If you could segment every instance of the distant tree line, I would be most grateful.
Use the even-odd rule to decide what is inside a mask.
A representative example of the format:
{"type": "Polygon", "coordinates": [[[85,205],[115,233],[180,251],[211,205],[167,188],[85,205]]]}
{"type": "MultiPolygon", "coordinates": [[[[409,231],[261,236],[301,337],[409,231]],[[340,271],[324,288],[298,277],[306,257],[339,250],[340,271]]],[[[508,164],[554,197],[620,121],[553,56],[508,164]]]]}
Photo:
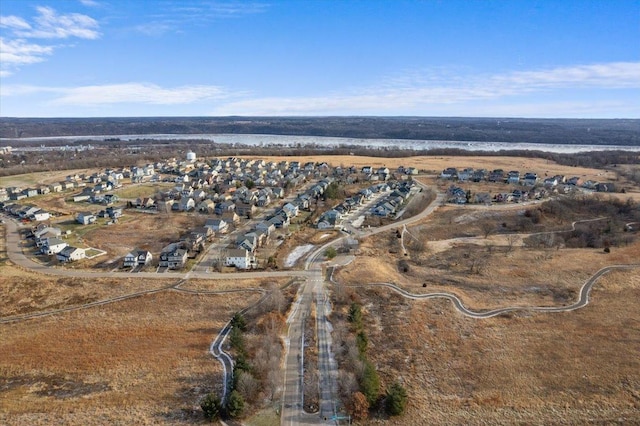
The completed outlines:
{"type": "MultiPolygon", "coordinates": [[[[149,141],[147,146],[129,142],[113,142],[97,144],[95,149],[80,151],[66,150],[44,151],[29,151],[0,156],[0,176],[6,176],[27,173],[71,169],[116,167],[128,165],[137,165],[165,160],[174,157],[183,160],[188,150],[194,150],[200,158],[207,157],[221,157],[245,155],[264,157],[272,155],[288,156],[341,155],[353,155],[392,158],[404,158],[414,156],[493,156],[498,155],[531,158],[540,158],[570,166],[600,168],[622,164],[640,164],[640,155],[634,152],[615,150],[566,154],[524,150],[494,151],[467,151],[459,149],[430,149],[420,150],[398,149],[375,149],[354,145],[348,145],[329,149],[316,146],[292,147],[255,147],[213,143],[209,141],[177,141],[149,141]]],[[[628,174],[633,179],[640,179],[640,173],[628,174]]]]}
{"type": "Polygon", "coordinates": [[[513,118],[446,118],[424,117],[179,117],[117,118],[16,118],[2,117],[0,121],[0,138],[45,137],[75,135],[85,135],[206,134],[254,134],[343,137],[352,138],[381,138],[458,141],[513,142],[560,144],[640,145],[640,120],[632,119],[535,119],[513,118]]]}

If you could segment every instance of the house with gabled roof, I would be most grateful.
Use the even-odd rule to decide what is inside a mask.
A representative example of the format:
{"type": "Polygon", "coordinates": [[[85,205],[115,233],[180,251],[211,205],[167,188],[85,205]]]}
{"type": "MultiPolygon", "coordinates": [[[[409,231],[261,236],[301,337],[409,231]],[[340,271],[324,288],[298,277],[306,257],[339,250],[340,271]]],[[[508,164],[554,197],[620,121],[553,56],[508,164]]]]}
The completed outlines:
{"type": "Polygon", "coordinates": [[[160,254],[159,265],[161,267],[165,267],[171,269],[181,269],[185,266],[188,256],[187,250],[184,249],[175,244],[171,244],[168,249],[160,254]]]}
{"type": "Polygon", "coordinates": [[[87,225],[95,222],[97,218],[93,213],[86,211],[88,212],[83,212],[79,213],[76,219],[78,223],[85,225],[87,225]]]}
{"type": "Polygon", "coordinates": [[[233,266],[239,269],[251,269],[256,267],[257,265],[255,258],[250,251],[243,248],[237,249],[231,249],[227,251],[225,258],[225,266],[233,266]]]}
{"type": "Polygon", "coordinates": [[[66,263],[83,259],[86,257],[85,249],[70,246],[66,246],[66,247],[56,254],[58,261],[66,263]]]}
{"type": "Polygon", "coordinates": [[[40,250],[43,254],[52,255],[56,254],[63,250],[69,244],[59,239],[54,237],[52,238],[48,238],[43,245],[40,250]]]}
{"type": "Polygon", "coordinates": [[[149,264],[152,260],[153,257],[150,251],[138,249],[135,249],[125,255],[123,261],[123,266],[126,267],[143,266],[149,264]]]}
{"type": "Polygon", "coordinates": [[[210,229],[211,229],[212,232],[222,234],[226,233],[229,229],[229,225],[225,220],[221,218],[217,219],[207,219],[204,226],[210,229]]]}

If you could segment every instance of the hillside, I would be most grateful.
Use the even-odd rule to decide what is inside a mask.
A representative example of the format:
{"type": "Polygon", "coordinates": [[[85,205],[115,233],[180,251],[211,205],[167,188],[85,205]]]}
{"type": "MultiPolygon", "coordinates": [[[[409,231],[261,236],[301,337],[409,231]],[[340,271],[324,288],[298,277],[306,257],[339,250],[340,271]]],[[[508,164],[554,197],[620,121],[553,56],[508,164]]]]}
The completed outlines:
{"type": "Polygon", "coordinates": [[[395,117],[159,117],[137,118],[13,118],[1,117],[0,122],[0,138],[13,138],[89,135],[156,134],[214,134],[218,133],[237,134],[266,134],[368,138],[387,138],[410,139],[570,144],[640,145],[640,120],[628,119],[543,119],[457,118],[395,117]]]}

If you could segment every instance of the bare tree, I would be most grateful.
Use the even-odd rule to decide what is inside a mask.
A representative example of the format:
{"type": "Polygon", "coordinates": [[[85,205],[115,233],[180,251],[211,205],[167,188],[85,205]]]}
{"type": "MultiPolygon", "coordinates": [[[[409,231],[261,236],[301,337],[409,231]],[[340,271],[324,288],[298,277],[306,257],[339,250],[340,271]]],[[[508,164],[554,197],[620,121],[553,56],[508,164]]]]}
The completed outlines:
{"type": "Polygon", "coordinates": [[[483,220],[478,223],[478,225],[485,239],[490,235],[496,232],[496,226],[494,222],[490,220],[483,220]]]}
{"type": "Polygon", "coordinates": [[[235,389],[241,394],[245,401],[249,402],[254,401],[258,394],[259,388],[259,384],[257,380],[249,373],[244,371],[239,371],[236,380],[236,384],[235,389]]]}
{"type": "Polygon", "coordinates": [[[521,241],[521,237],[519,235],[515,234],[508,234],[506,238],[507,244],[507,253],[509,253],[513,251],[514,247],[515,246],[521,241]]]}

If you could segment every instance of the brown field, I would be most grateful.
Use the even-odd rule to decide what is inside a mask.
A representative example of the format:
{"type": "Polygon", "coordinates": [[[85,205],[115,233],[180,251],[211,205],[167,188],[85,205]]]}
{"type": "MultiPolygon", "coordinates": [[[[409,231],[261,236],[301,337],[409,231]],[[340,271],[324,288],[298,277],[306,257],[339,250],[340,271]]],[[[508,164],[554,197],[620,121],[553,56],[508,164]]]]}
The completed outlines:
{"type": "Polygon", "coordinates": [[[564,305],[574,303],[581,285],[599,269],[607,265],[637,263],[640,258],[640,240],[628,246],[612,248],[611,253],[606,254],[600,249],[541,249],[523,248],[521,239],[516,241],[509,251],[505,235],[495,235],[485,239],[481,237],[462,240],[428,242],[425,253],[409,253],[412,257],[404,257],[394,232],[361,241],[359,254],[349,266],[340,269],[333,275],[338,282],[349,285],[380,282],[392,282],[413,293],[450,292],[457,294],[470,309],[485,309],[516,305],[564,305]],[[408,273],[401,273],[398,267],[399,261],[412,259],[408,273]],[[380,262],[383,257],[386,261],[380,262]]]}
{"type": "Polygon", "coordinates": [[[9,425],[90,424],[184,424],[202,423],[198,405],[200,398],[209,391],[221,392],[221,365],[206,352],[213,338],[235,311],[257,300],[258,294],[218,295],[190,295],[166,291],[100,307],[12,324],[0,325],[2,331],[0,369],[0,423],[9,425]]]}
{"type": "Polygon", "coordinates": [[[60,182],[65,180],[66,176],[74,174],[90,174],[96,171],[91,169],[74,169],[70,170],[65,170],[41,172],[0,177],[0,187],[9,187],[14,186],[24,188],[31,186],[44,185],[60,182]]]}
{"type": "Polygon", "coordinates": [[[488,424],[567,424],[640,424],[640,312],[637,308],[637,301],[640,296],[640,271],[630,272],[614,272],[602,278],[594,288],[590,305],[577,311],[558,314],[529,314],[480,320],[465,318],[445,300],[409,301],[384,289],[360,289],[358,293],[367,310],[366,319],[369,338],[369,355],[377,366],[384,386],[400,379],[408,390],[409,403],[405,416],[384,420],[370,420],[370,424],[414,425],[445,424],[483,425],[488,424]]]}
{"type": "Polygon", "coordinates": [[[92,279],[51,276],[32,273],[10,265],[5,265],[1,267],[2,273],[0,279],[0,298],[4,301],[0,306],[0,317],[5,317],[58,309],[104,300],[114,297],[165,287],[175,284],[177,280],[146,280],[130,278],[113,279],[105,278],[92,278],[92,279]]]}
{"type": "MultiPolygon", "coordinates": [[[[112,259],[122,257],[134,248],[146,249],[154,253],[159,253],[163,247],[172,242],[178,241],[180,237],[189,230],[204,224],[206,220],[206,215],[180,213],[172,214],[146,214],[133,212],[125,209],[123,219],[113,226],[97,226],[82,236],[84,242],[87,246],[99,248],[108,252],[108,257],[112,259]]],[[[84,227],[79,225],[80,230],[84,227]]]]}

